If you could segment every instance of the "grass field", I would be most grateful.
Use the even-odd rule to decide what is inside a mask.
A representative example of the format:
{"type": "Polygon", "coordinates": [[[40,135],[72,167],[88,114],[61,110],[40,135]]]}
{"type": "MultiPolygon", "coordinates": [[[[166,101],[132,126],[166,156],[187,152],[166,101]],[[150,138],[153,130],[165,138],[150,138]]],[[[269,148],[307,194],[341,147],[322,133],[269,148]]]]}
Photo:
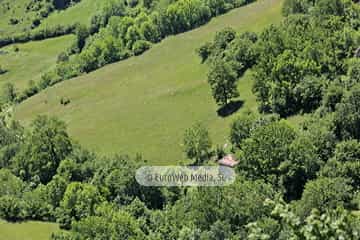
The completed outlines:
{"type": "Polygon", "coordinates": [[[47,71],[51,66],[55,65],[58,54],[68,48],[73,43],[74,36],[69,35],[67,36],[40,41],[31,42],[22,44],[18,44],[1,48],[2,54],[0,54],[0,65],[9,72],[0,75],[0,87],[7,82],[11,82],[20,90],[27,86],[27,85],[30,80],[39,81],[42,73],[47,71]],[[15,46],[19,48],[18,52],[15,51],[15,46]]]}
{"type": "Polygon", "coordinates": [[[31,221],[23,223],[10,223],[0,220],[0,240],[50,240],[51,233],[59,231],[58,225],[53,223],[37,222],[31,221]]]}
{"type": "Polygon", "coordinates": [[[50,15],[50,16],[43,20],[39,28],[45,28],[54,26],[59,25],[65,26],[76,23],[80,23],[90,25],[91,18],[96,11],[100,9],[100,5],[103,0],[82,0],[81,2],[69,8],[64,11],[58,11],[50,15]]]}
{"type": "MultiPolygon", "coordinates": [[[[26,11],[26,7],[32,0],[0,0],[0,36],[9,36],[20,33],[24,31],[31,31],[31,26],[33,20],[37,13],[33,11],[26,11]],[[15,19],[19,22],[16,24],[10,24],[10,19],[15,19]]],[[[52,12],[49,16],[41,20],[41,24],[35,29],[52,27],[58,25],[66,26],[72,24],[77,23],[81,23],[89,25],[92,16],[97,11],[102,0],[82,0],[81,2],[64,10],[56,11],[52,12]]]]}
{"type": "Polygon", "coordinates": [[[26,30],[30,29],[31,21],[32,17],[36,14],[33,12],[25,12],[26,6],[29,2],[29,0],[0,0],[0,36],[5,36],[14,34],[26,30]],[[16,24],[10,24],[10,19],[17,19],[19,22],[16,24]]]}
{"type": "MultiPolygon", "coordinates": [[[[207,67],[200,64],[200,58],[196,56],[195,49],[205,42],[212,39],[215,33],[225,27],[230,26],[239,31],[259,31],[268,25],[279,22],[281,18],[281,6],[282,0],[261,0],[250,5],[234,10],[227,14],[214,19],[208,24],[192,31],[168,38],[156,45],[152,49],[141,56],[107,66],[97,71],[57,85],[26,101],[17,107],[14,116],[26,124],[38,114],[56,115],[67,122],[70,134],[77,140],[85,146],[101,153],[142,153],[144,157],[154,164],[175,164],[184,158],[181,145],[184,130],[199,121],[208,126],[214,143],[225,144],[229,130],[229,124],[236,114],[226,118],[219,117],[216,112],[217,108],[211,96],[209,87],[206,81],[207,67]],[[72,102],[65,107],[60,104],[60,97],[68,97],[72,102]]],[[[249,71],[239,82],[240,99],[244,101],[244,105],[237,114],[257,108],[255,98],[251,93],[252,79],[249,71]]]]}

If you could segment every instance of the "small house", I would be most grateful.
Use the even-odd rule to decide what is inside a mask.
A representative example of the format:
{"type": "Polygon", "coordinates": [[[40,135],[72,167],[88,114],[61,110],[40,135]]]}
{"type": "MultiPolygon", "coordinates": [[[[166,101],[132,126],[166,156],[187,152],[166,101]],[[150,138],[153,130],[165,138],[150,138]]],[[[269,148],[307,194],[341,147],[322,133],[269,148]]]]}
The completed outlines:
{"type": "Polygon", "coordinates": [[[236,159],[234,155],[230,154],[227,155],[222,158],[223,159],[218,160],[218,164],[222,165],[223,166],[234,168],[235,166],[239,164],[239,163],[236,159]]]}

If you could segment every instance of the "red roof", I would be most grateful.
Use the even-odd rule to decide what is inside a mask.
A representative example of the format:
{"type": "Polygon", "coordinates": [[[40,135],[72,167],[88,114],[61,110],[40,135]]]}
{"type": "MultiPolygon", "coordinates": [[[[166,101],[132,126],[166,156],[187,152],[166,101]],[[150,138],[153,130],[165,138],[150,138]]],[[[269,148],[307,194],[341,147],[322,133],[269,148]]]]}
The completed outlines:
{"type": "Polygon", "coordinates": [[[233,155],[229,154],[230,155],[227,155],[218,161],[219,164],[225,166],[230,167],[234,167],[239,163],[235,158],[233,155]]]}

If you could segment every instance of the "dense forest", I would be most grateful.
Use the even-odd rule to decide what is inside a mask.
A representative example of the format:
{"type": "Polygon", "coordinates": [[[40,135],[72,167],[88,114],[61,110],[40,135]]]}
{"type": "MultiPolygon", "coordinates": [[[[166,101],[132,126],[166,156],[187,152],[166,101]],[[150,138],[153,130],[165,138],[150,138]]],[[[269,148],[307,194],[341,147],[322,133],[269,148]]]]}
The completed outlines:
{"type": "MultiPolygon", "coordinates": [[[[0,218],[15,222],[27,220],[56,221],[64,231],[52,235],[53,240],[115,239],[184,240],[196,239],[203,240],[247,239],[251,240],[304,239],[360,239],[360,4],[350,0],[285,0],[283,7],[284,20],[278,25],[271,25],[260,33],[246,32],[241,34],[229,27],[217,33],[212,41],[205,43],[196,50],[199,58],[208,68],[208,83],[215,101],[221,109],[231,108],[242,91],[237,89],[238,79],[251,68],[255,81],[253,91],[259,103],[259,113],[250,112],[237,118],[229,127],[230,131],[231,152],[240,160],[236,168],[237,177],[234,184],[224,187],[143,187],[135,181],[135,171],[148,163],[141,155],[133,156],[122,154],[111,156],[101,156],[86,149],[69,137],[65,123],[55,118],[39,115],[29,127],[24,127],[7,115],[2,117],[0,123],[0,218]],[[288,124],[283,118],[299,113],[308,115],[306,121],[297,128],[288,124]]],[[[90,29],[80,25],[76,27],[76,44],[60,55],[56,69],[45,74],[40,83],[35,83],[23,93],[17,93],[11,84],[6,84],[1,96],[2,103],[7,104],[20,101],[58,82],[96,69],[110,63],[142,53],[166,36],[186,31],[206,23],[213,17],[252,1],[234,0],[186,0],[170,1],[165,6],[157,5],[155,1],[119,1],[113,0],[94,17],[90,29]]],[[[201,123],[195,123],[184,134],[184,152],[191,165],[209,165],[226,154],[226,149],[211,140],[208,129],[201,123]]]]}

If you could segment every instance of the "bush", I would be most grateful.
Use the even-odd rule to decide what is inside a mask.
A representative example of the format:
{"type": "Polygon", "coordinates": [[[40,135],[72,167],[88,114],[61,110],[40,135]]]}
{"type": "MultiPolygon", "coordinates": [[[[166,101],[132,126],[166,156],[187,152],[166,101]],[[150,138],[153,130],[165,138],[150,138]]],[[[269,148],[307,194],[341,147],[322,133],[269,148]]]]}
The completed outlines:
{"type": "Polygon", "coordinates": [[[310,112],[314,110],[320,106],[321,104],[323,92],[323,88],[325,81],[324,79],[310,76],[306,76],[301,82],[297,84],[294,90],[296,95],[297,105],[306,112],[310,112]]]}
{"type": "Polygon", "coordinates": [[[24,219],[23,210],[23,204],[19,198],[12,196],[6,195],[2,197],[0,197],[0,218],[5,219],[5,220],[14,222],[17,221],[22,220],[24,219]]]}
{"type": "Polygon", "coordinates": [[[6,70],[5,70],[0,64],[0,75],[5,73],[8,71],[6,70]]]}
{"type": "Polygon", "coordinates": [[[17,94],[14,85],[11,83],[7,83],[2,87],[1,96],[0,94],[1,99],[0,99],[2,103],[13,103],[15,100],[17,96],[17,94]]]}
{"type": "Polygon", "coordinates": [[[247,116],[242,116],[237,119],[232,123],[230,133],[230,140],[233,145],[234,146],[238,148],[242,147],[241,146],[242,141],[249,137],[250,137],[251,131],[255,121],[255,118],[251,115],[245,115],[247,116]]]}
{"type": "Polygon", "coordinates": [[[339,84],[333,83],[327,89],[323,98],[323,105],[328,109],[331,111],[335,111],[335,108],[338,103],[340,103],[344,95],[344,89],[339,84]]]}
{"type": "Polygon", "coordinates": [[[360,83],[360,59],[352,59],[349,64],[349,68],[348,68],[346,85],[347,89],[349,89],[358,83],[360,83]]]}
{"type": "Polygon", "coordinates": [[[60,102],[60,104],[64,106],[68,105],[68,104],[72,101],[68,98],[61,97],[60,102]]]}
{"type": "Polygon", "coordinates": [[[151,43],[147,41],[141,40],[137,41],[136,41],[133,46],[133,52],[135,56],[136,54],[136,56],[141,54],[147,50],[151,48],[151,43]]]}
{"type": "Polygon", "coordinates": [[[349,181],[342,178],[326,178],[322,177],[313,181],[309,181],[306,185],[300,202],[298,211],[299,211],[301,216],[308,216],[314,208],[319,210],[323,212],[327,210],[334,209],[338,207],[344,207],[351,201],[352,197],[352,188],[349,184],[349,181]]]}
{"type": "Polygon", "coordinates": [[[211,54],[213,49],[213,44],[211,42],[207,42],[196,50],[197,53],[200,57],[203,64],[208,58],[211,54]]]}

